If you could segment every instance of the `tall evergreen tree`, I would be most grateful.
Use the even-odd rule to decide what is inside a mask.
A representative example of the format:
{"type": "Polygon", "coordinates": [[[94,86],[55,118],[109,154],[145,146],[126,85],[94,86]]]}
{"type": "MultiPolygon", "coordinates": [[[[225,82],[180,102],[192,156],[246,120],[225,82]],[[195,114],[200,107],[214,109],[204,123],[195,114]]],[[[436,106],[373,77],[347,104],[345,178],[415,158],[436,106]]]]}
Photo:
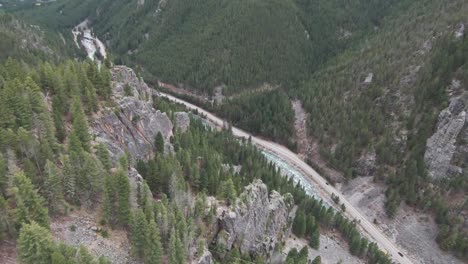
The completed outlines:
{"type": "Polygon", "coordinates": [[[63,176],[64,195],[67,201],[72,204],[77,204],[78,202],[77,189],[76,183],[77,179],[77,172],[74,170],[72,165],[68,156],[65,156],[61,159],[63,159],[63,172],[64,178],[63,176]]]}
{"type": "Polygon", "coordinates": [[[29,178],[26,177],[23,172],[16,172],[14,179],[14,187],[15,197],[17,209],[16,217],[17,219],[16,223],[19,230],[23,225],[28,223],[35,222],[40,225],[44,227],[49,228],[49,223],[48,210],[44,206],[44,199],[33,188],[33,186],[29,178]]]}
{"type": "Polygon", "coordinates": [[[63,209],[63,201],[64,197],[63,190],[62,178],[61,172],[58,167],[49,160],[47,160],[44,170],[44,173],[46,177],[44,184],[44,195],[46,199],[49,209],[51,213],[60,213],[63,209]]]}
{"type": "Polygon", "coordinates": [[[130,224],[130,189],[130,185],[127,173],[122,171],[118,171],[116,175],[116,190],[118,194],[117,200],[118,206],[118,218],[121,225],[125,226],[130,224]]]}
{"type": "Polygon", "coordinates": [[[148,226],[145,215],[141,209],[137,209],[134,214],[132,228],[132,251],[137,257],[142,258],[145,256],[145,250],[147,246],[148,238],[147,239],[148,231],[148,226]]]}
{"type": "Polygon", "coordinates": [[[102,143],[101,143],[97,145],[97,148],[96,153],[99,159],[106,170],[107,171],[111,170],[112,164],[110,157],[109,152],[106,146],[102,143]]]}
{"type": "Polygon", "coordinates": [[[159,229],[156,223],[152,218],[149,222],[148,229],[148,233],[146,245],[145,260],[145,264],[157,264],[162,263],[162,257],[163,253],[160,235],[159,233],[159,229]]]}
{"type": "Polygon", "coordinates": [[[53,242],[50,234],[48,230],[42,226],[33,221],[29,224],[26,224],[21,228],[17,246],[18,248],[18,258],[25,264],[51,264],[51,256],[53,252],[53,242]]]}
{"type": "Polygon", "coordinates": [[[162,132],[158,132],[155,138],[155,147],[157,152],[163,154],[164,152],[164,139],[162,134],[160,133],[162,132]]]}
{"type": "Polygon", "coordinates": [[[91,150],[90,149],[90,146],[91,136],[88,131],[89,127],[87,119],[83,110],[81,102],[78,97],[74,97],[72,105],[72,109],[73,127],[72,134],[75,134],[79,140],[83,149],[87,151],[91,150]]]}

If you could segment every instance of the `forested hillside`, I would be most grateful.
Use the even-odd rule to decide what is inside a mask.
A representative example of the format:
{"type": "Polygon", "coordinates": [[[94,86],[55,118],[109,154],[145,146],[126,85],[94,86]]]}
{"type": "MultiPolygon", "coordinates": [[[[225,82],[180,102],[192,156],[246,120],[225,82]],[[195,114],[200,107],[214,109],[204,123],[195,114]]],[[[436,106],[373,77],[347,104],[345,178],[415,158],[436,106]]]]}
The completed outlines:
{"type": "Polygon", "coordinates": [[[112,49],[121,62],[140,66],[152,78],[159,78],[170,83],[184,83],[206,92],[211,93],[214,86],[224,84],[233,87],[233,91],[267,82],[291,88],[307,78],[311,72],[346,47],[350,46],[366,32],[372,32],[372,28],[379,25],[382,18],[393,9],[400,9],[400,3],[407,1],[351,1],[344,5],[339,1],[326,1],[322,0],[308,1],[279,1],[275,0],[261,1],[189,1],[182,0],[170,1],[98,1],[94,0],[78,1],[64,0],[44,8],[36,8],[19,13],[54,28],[70,28],[87,18],[91,19],[94,28],[100,38],[108,40],[112,49]]]}
{"type": "MultiPolygon", "coordinates": [[[[427,140],[437,131],[439,113],[454,100],[460,100],[467,89],[466,78],[467,39],[459,34],[468,6],[464,1],[450,1],[442,3],[435,1],[416,1],[404,12],[384,20],[378,33],[357,49],[352,49],[342,54],[313,75],[310,81],[291,94],[303,102],[306,110],[310,115],[309,128],[311,135],[320,142],[321,153],[333,167],[340,169],[349,180],[357,176],[375,176],[375,180],[388,184],[386,207],[387,215],[394,217],[402,202],[435,213],[440,229],[438,241],[442,248],[456,251],[458,256],[466,256],[467,231],[466,226],[466,199],[455,203],[450,201],[454,196],[461,195],[466,197],[466,163],[458,158],[456,165],[462,168],[459,173],[439,175],[443,180],[431,178],[428,174],[428,161],[425,157],[427,140]],[[376,164],[370,166],[372,173],[365,175],[358,169],[362,160],[372,155],[376,155],[376,164]],[[452,88],[453,83],[461,83],[452,88]]],[[[456,144],[467,144],[462,139],[456,144]]]]}
{"type": "MultiPolygon", "coordinates": [[[[435,1],[379,0],[368,1],[292,0],[191,1],[187,0],[155,1],[87,0],[83,1],[64,0],[39,7],[18,8],[14,11],[29,22],[21,23],[12,17],[3,15],[0,26],[0,61],[12,57],[25,62],[8,61],[0,80],[2,87],[16,86],[30,87],[30,82],[10,84],[15,77],[28,76],[48,95],[50,78],[44,78],[58,66],[59,77],[52,78],[52,83],[67,83],[63,87],[78,86],[68,70],[80,75],[76,79],[87,84],[79,89],[81,94],[52,90],[52,110],[61,109],[59,113],[53,112],[56,138],[67,145],[70,140],[65,124],[73,122],[66,104],[79,97],[86,114],[92,114],[109,95],[99,78],[88,76],[88,82],[83,76],[97,70],[89,63],[78,66],[71,62],[55,64],[72,47],[70,29],[88,18],[94,31],[111,48],[116,63],[134,65],[145,78],[153,82],[157,79],[199,91],[210,96],[214,88],[223,85],[226,98],[223,103],[209,107],[236,125],[294,148],[295,144],[291,100],[301,100],[308,117],[308,132],[328,166],[344,173],[343,183],[360,176],[374,176],[374,183],[386,186],[385,211],[389,218],[395,217],[403,203],[433,216],[439,227],[437,242],[441,248],[465,259],[468,245],[467,152],[468,121],[464,118],[468,108],[467,89],[468,41],[466,35],[468,4],[462,0],[435,1]],[[266,83],[279,88],[258,93],[248,93],[266,83]],[[44,28],[31,30],[30,24],[37,24],[44,28]],[[53,61],[52,65],[41,63],[45,59],[53,61]],[[23,39],[27,39],[26,53],[23,39]],[[52,35],[53,30],[63,35],[52,35]],[[37,64],[40,70],[32,70],[37,64]]],[[[190,189],[225,198],[215,187],[221,184],[238,193],[247,182],[224,183],[225,175],[207,178],[210,173],[185,173],[190,189]]],[[[23,108],[15,108],[8,97],[5,102],[5,128],[32,127],[37,124],[21,114],[23,108]]],[[[149,165],[164,174],[168,168],[159,163],[186,165],[192,170],[190,154],[140,163],[142,171],[149,165]]],[[[141,172],[156,195],[168,195],[169,184],[151,172],[141,172]]],[[[354,254],[368,255],[357,246],[358,237],[340,225],[336,216],[326,216],[352,241],[354,254]]],[[[310,240],[316,239],[316,224],[309,230],[296,222],[293,232],[310,240]]],[[[43,170],[28,152],[30,161],[22,168],[29,176],[43,170]]],[[[209,144],[200,139],[184,146],[191,152],[196,144],[209,144]]],[[[298,222],[313,222],[306,216],[300,216],[298,222]]],[[[219,165],[208,164],[209,171],[219,165]]],[[[212,152],[222,156],[220,149],[212,152]]],[[[174,139],[179,140],[185,136],[178,135],[174,139]]],[[[260,177],[270,185],[268,178],[260,177]]]]}

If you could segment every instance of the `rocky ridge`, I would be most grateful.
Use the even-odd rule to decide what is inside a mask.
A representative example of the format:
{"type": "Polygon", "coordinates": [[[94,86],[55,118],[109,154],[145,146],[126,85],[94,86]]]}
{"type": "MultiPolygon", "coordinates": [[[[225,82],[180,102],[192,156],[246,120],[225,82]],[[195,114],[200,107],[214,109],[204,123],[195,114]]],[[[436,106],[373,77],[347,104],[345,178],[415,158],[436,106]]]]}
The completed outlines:
{"type": "Polygon", "coordinates": [[[278,192],[273,191],[269,194],[267,187],[261,180],[255,180],[252,184],[248,185],[233,205],[228,208],[224,207],[219,207],[217,211],[218,219],[218,232],[214,240],[217,246],[224,247],[230,251],[234,246],[239,249],[242,254],[250,254],[266,256],[272,256],[277,246],[283,242],[289,235],[295,215],[296,209],[292,196],[288,194],[282,196],[278,192]]]}
{"type": "Polygon", "coordinates": [[[151,158],[153,154],[154,140],[158,132],[162,134],[166,144],[164,152],[168,152],[171,148],[169,140],[172,135],[173,124],[165,113],[158,111],[153,108],[152,90],[147,84],[137,77],[133,70],[124,66],[115,66],[112,71],[113,102],[117,105],[114,107],[105,107],[92,124],[93,132],[96,137],[96,141],[106,144],[111,154],[112,159],[115,161],[127,151],[132,161],[151,158]]]}
{"type": "Polygon", "coordinates": [[[468,94],[464,94],[452,98],[448,107],[439,114],[438,120],[435,132],[427,141],[424,159],[430,176],[435,179],[455,176],[464,173],[463,169],[464,165],[468,164],[468,119],[467,115],[468,107],[468,94]]]}

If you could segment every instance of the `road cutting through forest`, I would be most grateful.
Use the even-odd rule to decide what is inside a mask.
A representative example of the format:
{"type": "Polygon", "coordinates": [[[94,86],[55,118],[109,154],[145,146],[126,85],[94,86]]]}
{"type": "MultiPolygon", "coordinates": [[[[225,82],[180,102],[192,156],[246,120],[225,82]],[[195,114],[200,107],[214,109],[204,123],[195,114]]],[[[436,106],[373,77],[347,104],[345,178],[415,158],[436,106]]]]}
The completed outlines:
{"type": "MultiPolygon", "coordinates": [[[[235,137],[250,138],[255,145],[261,148],[273,153],[278,157],[301,171],[303,174],[308,176],[307,180],[312,181],[315,186],[320,189],[321,193],[329,197],[333,194],[339,197],[340,201],[345,205],[346,209],[345,215],[349,218],[356,220],[357,225],[374,241],[375,241],[382,250],[391,256],[392,260],[397,263],[406,264],[410,264],[413,262],[407,258],[398,247],[373,224],[350,203],[345,199],[347,198],[332,186],[312,168],[306,163],[298,157],[295,153],[283,146],[274,142],[259,138],[239,128],[232,127],[232,132],[235,137]]],[[[226,123],[223,119],[193,104],[168,94],[157,91],[156,95],[167,98],[171,101],[184,105],[187,109],[195,110],[215,125],[219,127],[224,127],[226,123]]]]}

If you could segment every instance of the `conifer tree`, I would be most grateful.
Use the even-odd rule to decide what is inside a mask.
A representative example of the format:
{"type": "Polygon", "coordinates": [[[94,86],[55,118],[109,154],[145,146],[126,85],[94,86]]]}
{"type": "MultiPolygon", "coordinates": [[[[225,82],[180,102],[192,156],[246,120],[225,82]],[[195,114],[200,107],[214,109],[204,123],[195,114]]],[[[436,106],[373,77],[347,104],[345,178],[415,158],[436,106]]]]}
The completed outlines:
{"type": "Polygon", "coordinates": [[[90,145],[91,137],[88,130],[89,128],[87,119],[83,110],[81,102],[78,97],[74,97],[72,105],[72,109],[73,127],[72,134],[75,134],[79,140],[83,149],[87,151],[91,150],[90,149],[90,145]]]}
{"type": "Polygon", "coordinates": [[[164,139],[161,133],[162,132],[158,132],[155,138],[155,147],[157,152],[163,154],[164,152],[164,139]]]}
{"type": "Polygon", "coordinates": [[[18,248],[18,257],[22,263],[27,264],[51,264],[51,256],[53,252],[53,242],[50,234],[48,230],[42,226],[33,221],[29,224],[26,224],[21,228],[17,246],[18,248]]]}
{"type": "Polygon", "coordinates": [[[225,199],[228,204],[232,204],[235,200],[237,196],[237,195],[234,184],[232,180],[233,179],[229,177],[226,181],[223,182],[221,189],[221,196],[225,199]]]}
{"type": "Polygon", "coordinates": [[[175,228],[172,228],[170,236],[169,247],[168,252],[169,250],[169,264],[184,264],[185,262],[185,252],[181,241],[178,232],[176,232],[175,228]]]}
{"type": "Polygon", "coordinates": [[[118,171],[116,175],[116,190],[118,194],[117,200],[118,208],[118,215],[119,223],[124,226],[130,224],[130,189],[130,185],[127,173],[122,171],[118,171]]]}
{"type": "Polygon", "coordinates": [[[156,223],[152,218],[149,222],[148,229],[148,235],[146,245],[145,260],[145,264],[156,264],[163,263],[161,259],[163,254],[161,240],[159,232],[159,229],[156,223]]]}
{"type": "Polygon", "coordinates": [[[142,258],[145,256],[145,249],[147,245],[148,237],[147,239],[148,230],[148,226],[145,215],[141,209],[137,209],[134,214],[133,220],[132,231],[132,250],[135,256],[142,258]]]}
{"type": "Polygon", "coordinates": [[[73,168],[73,167],[70,162],[70,160],[68,156],[64,156],[63,159],[63,170],[64,180],[63,178],[64,184],[63,182],[64,190],[64,195],[67,201],[72,204],[76,204],[78,203],[77,192],[77,188],[76,183],[77,173],[73,168]]]}
{"type": "Polygon", "coordinates": [[[106,171],[108,171],[110,170],[112,166],[112,161],[111,163],[109,152],[106,146],[102,143],[101,143],[97,145],[97,148],[96,153],[103,166],[106,171]]]}
{"type": "Polygon", "coordinates": [[[16,223],[19,230],[23,225],[28,223],[35,222],[40,225],[44,227],[49,228],[49,223],[48,210],[44,206],[44,199],[33,188],[33,186],[29,178],[26,177],[22,171],[15,173],[14,182],[14,187],[15,197],[17,209],[16,217],[17,219],[16,223]]]}
{"type": "Polygon", "coordinates": [[[320,243],[320,236],[319,229],[317,225],[316,224],[313,228],[312,233],[310,236],[309,243],[310,246],[315,249],[319,249],[320,243]]]}
{"type": "Polygon", "coordinates": [[[117,198],[116,197],[117,194],[115,188],[115,177],[112,175],[107,175],[105,178],[104,188],[103,209],[103,216],[108,222],[111,226],[116,224],[118,221],[116,215],[117,217],[117,211],[118,209],[116,203],[117,198]]]}
{"type": "Polygon", "coordinates": [[[55,164],[54,164],[49,160],[47,160],[45,165],[44,172],[46,179],[44,183],[44,193],[49,209],[51,213],[59,213],[63,208],[63,201],[64,197],[63,193],[62,176],[60,171],[55,164]]]}
{"type": "Polygon", "coordinates": [[[101,190],[104,179],[105,174],[103,169],[101,163],[88,153],[84,153],[84,162],[79,175],[77,179],[77,184],[78,190],[83,202],[87,203],[88,206],[92,206],[101,190]]]}
{"type": "Polygon", "coordinates": [[[66,134],[63,119],[63,113],[64,113],[62,104],[58,96],[55,96],[52,100],[52,108],[53,114],[52,112],[54,124],[55,127],[57,140],[60,142],[63,142],[66,136],[66,134]]]}
{"type": "Polygon", "coordinates": [[[312,264],[321,264],[321,258],[322,257],[318,256],[315,258],[314,259],[312,262],[312,264]]]}

